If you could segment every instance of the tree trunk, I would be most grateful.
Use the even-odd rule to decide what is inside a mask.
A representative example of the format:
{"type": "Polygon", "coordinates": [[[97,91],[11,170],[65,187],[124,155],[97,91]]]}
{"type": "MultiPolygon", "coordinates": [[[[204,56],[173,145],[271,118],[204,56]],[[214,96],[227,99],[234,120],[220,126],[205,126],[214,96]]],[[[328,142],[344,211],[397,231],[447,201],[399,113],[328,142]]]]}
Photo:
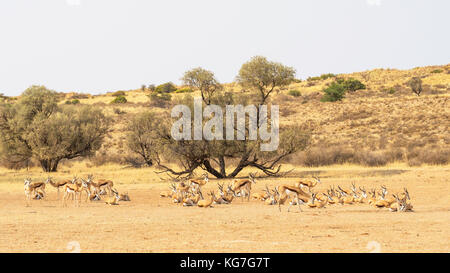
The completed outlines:
{"type": "Polygon", "coordinates": [[[40,162],[42,169],[46,172],[56,172],[60,159],[47,159],[45,160],[40,160],[40,162]]]}

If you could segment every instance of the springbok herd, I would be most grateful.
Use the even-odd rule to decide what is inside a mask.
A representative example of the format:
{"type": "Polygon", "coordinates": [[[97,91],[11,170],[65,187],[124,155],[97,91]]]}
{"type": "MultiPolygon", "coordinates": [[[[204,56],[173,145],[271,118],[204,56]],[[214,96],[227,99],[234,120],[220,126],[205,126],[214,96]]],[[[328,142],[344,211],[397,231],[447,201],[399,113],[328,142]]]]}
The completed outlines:
{"type": "Polygon", "coordinates": [[[89,200],[92,201],[101,201],[101,195],[109,195],[104,202],[109,205],[118,205],[118,201],[131,201],[127,193],[123,194],[119,194],[117,190],[113,188],[114,183],[110,180],[100,179],[94,182],[92,175],[88,175],[87,179],[80,178],[74,177],[73,179],[69,179],[58,181],[54,181],[50,176],[43,182],[32,182],[31,178],[26,178],[24,184],[24,189],[28,207],[30,204],[30,199],[43,199],[47,196],[45,190],[47,183],[57,189],[57,196],[59,200],[59,195],[60,188],[63,188],[64,195],[62,199],[62,206],[67,206],[66,200],[70,197],[74,200],[75,205],[79,206],[83,192],[87,193],[85,201],[89,200]]]}
{"type": "MultiPolygon", "coordinates": [[[[351,189],[344,189],[339,186],[331,186],[324,192],[314,191],[315,186],[321,182],[320,178],[313,175],[313,179],[301,179],[292,185],[284,184],[278,185],[271,189],[266,185],[265,190],[261,192],[251,193],[252,184],[256,184],[255,173],[250,173],[248,179],[234,179],[231,183],[226,185],[218,183],[218,194],[211,190],[206,198],[202,195],[202,187],[209,182],[207,172],[202,179],[190,179],[185,181],[172,183],[169,190],[160,193],[160,198],[171,198],[172,202],[186,206],[210,207],[214,204],[231,204],[234,199],[240,197],[242,201],[246,199],[250,202],[250,198],[261,201],[266,205],[277,205],[281,212],[281,205],[289,203],[288,212],[293,205],[297,205],[301,212],[301,204],[313,208],[324,208],[329,205],[349,205],[366,203],[376,208],[386,208],[392,212],[409,212],[413,211],[408,190],[404,187],[402,192],[393,194],[389,197],[387,188],[383,185],[379,191],[375,188],[368,191],[363,187],[357,188],[353,182],[351,189]]],[[[87,193],[84,201],[102,201],[101,195],[108,195],[104,201],[109,205],[118,205],[118,201],[131,201],[128,193],[120,194],[115,190],[113,180],[99,179],[95,182],[92,175],[88,175],[87,179],[77,178],[55,181],[50,176],[43,182],[32,182],[31,178],[26,178],[24,184],[25,193],[28,207],[31,199],[42,199],[46,197],[45,186],[49,184],[57,189],[58,200],[60,188],[63,188],[62,206],[67,206],[67,199],[72,197],[76,206],[80,205],[83,192],[87,193]]]]}
{"type": "Polygon", "coordinates": [[[388,191],[385,186],[381,186],[380,192],[374,188],[368,191],[363,187],[356,188],[353,182],[351,189],[344,190],[338,185],[336,189],[333,185],[325,192],[315,192],[314,187],[319,183],[321,183],[320,178],[314,176],[312,180],[303,179],[299,180],[293,185],[282,184],[275,187],[271,190],[266,184],[264,191],[251,194],[251,190],[252,184],[256,184],[254,173],[250,173],[248,179],[234,179],[231,184],[226,185],[218,183],[218,195],[214,191],[210,191],[207,198],[204,198],[201,189],[204,185],[208,183],[208,174],[204,173],[202,179],[190,179],[186,181],[170,184],[170,191],[164,191],[160,193],[160,198],[171,198],[173,203],[181,204],[185,206],[211,207],[214,204],[231,204],[235,197],[246,198],[248,202],[250,198],[264,202],[265,205],[277,205],[281,212],[281,205],[289,203],[288,213],[292,205],[297,205],[301,212],[301,205],[305,205],[311,208],[324,208],[328,205],[349,205],[366,203],[376,208],[386,208],[393,212],[409,212],[413,211],[413,205],[407,200],[411,200],[408,191],[405,187],[402,192],[387,197],[388,191]]]}

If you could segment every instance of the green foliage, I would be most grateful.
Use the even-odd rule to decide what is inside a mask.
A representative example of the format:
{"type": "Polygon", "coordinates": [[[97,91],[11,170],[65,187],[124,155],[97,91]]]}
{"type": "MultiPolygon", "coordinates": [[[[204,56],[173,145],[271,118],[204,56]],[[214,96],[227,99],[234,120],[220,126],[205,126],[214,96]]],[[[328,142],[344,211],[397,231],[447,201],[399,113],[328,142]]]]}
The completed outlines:
{"type": "Polygon", "coordinates": [[[58,107],[56,101],[58,95],[53,91],[47,89],[43,86],[33,86],[25,91],[17,103],[10,105],[0,105],[0,141],[3,158],[10,163],[16,163],[34,158],[39,161],[44,171],[56,171],[60,160],[92,155],[95,151],[99,149],[108,130],[109,119],[104,116],[101,111],[90,106],[76,107],[70,106],[58,107]]]}
{"type": "Polygon", "coordinates": [[[301,96],[301,92],[297,90],[291,90],[287,93],[292,96],[297,97],[301,96]]]}
{"type": "Polygon", "coordinates": [[[160,93],[169,93],[173,92],[177,90],[176,86],[171,82],[167,82],[167,83],[162,84],[158,86],[155,88],[155,92],[160,93]]]}
{"type": "Polygon", "coordinates": [[[308,82],[320,80],[321,79],[320,76],[315,76],[313,77],[308,77],[307,80],[308,82]]]}
{"type": "Polygon", "coordinates": [[[441,73],[444,71],[441,69],[434,69],[436,70],[432,70],[431,73],[441,73]]]}
{"type": "Polygon", "coordinates": [[[358,80],[352,78],[346,79],[340,78],[336,80],[337,83],[342,85],[346,91],[348,91],[353,92],[357,90],[366,89],[366,87],[363,83],[358,80]]]}
{"type": "Polygon", "coordinates": [[[127,103],[127,101],[126,97],[122,96],[118,96],[112,101],[110,102],[113,104],[120,104],[127,103]]]}
{"type": "Polygon", "coordinates": [[[190,88],[181,88],[179,89],[178,89],[174,92],[177,93],[190,93],[194,91],[190,88]]]}
{"type": "Polygon", "coordinates": [[[245,88],[253,89],[259,92],[260,98],[259,104],[264,104],[269,96],[275,88],[280,87],[287,86],[295,80],[295,68],[289,67],[277,62],[268,61],[264,56],[255,56],[249,61],[243,64],[237,77],[237,81],[245,88]]]}
{"type": "Polygon", "coordinates": [[[312,82],[310,81],[326,80],[329,78],[334,78],[338,75],[336,75],[332,73],[326,73],[328,74],[323,74],[319,76],[309,77],[308,76],[307,81],[312,82]]]}
{"type": "Polygon", "coordinates": [[[206,70],[202,68],[198,67],[188,71],[183,76],[182,80],[184,84],[193,88],[201,91],[202,99],[206,104],[210,104],[211,101],[216,92],[224,89],[215,77],[213,72],[206,70]]]}
{"type": "Polygon", "coordinates": [[[68,105],[73,104],[73,105],[80,104],[80,101],[78,99],[75,99],[71,100],[66,100],[65,103],[66,104],[68,105]]]}
{"type": "Polygon", "coordinates": [[[338,101],[343,99],[346,91],[343,85],[336,82],[333,82],[329,87],[323,90],[324,94],[325,93],[321,99],[322,102],[333,102],[338,101]]]}
{"type": "Polygon", "coordinates": [[[320,77],[321,80],[325,80],[329,78],[333,78],[337,76],[336,75],[332,73],[328,73],[326,74],[322,74],[320,77]]]}

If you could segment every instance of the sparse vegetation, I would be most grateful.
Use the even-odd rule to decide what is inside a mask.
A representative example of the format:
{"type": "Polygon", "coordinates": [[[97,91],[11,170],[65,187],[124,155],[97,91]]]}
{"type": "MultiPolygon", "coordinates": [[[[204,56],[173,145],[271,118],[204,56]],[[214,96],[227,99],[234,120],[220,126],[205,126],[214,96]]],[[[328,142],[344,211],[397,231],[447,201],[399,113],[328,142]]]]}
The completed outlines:
{"type": "Polygon", "coordinates": [[[68,100],[64,103],[70,105],[70,104],[77,105],[75,104],[80,104],[80,101],[78,99],[74,99],[72,100],[68,100]]]}
{"type": "Polygon", "coordinates": [[[344,87],[345,91],[348,91],[352,92],[363,89],[366,89],[366,86],[358,80],[352,78],[346,79],[341,79],[343,78],[335,80],[337,83],[342,85],[344,87]]]}
{"type": "Polygon", "coordinates": [[[118,96],[113,100],[110,102],[113,104],[123,104],[128,102],[125,96],[120,95],[118,96]]]}
{"type": "Polygon", "coordinates": [[[288,93],[290,96],[297,97],[301,96],[301,92],[297,90],[290,90],[288,93]]]}
{"type": "Polygon", "coordinates": [[[411,88],[412,92],[416,94],[419,97],[423,90],[422,83],[422,79],[419,77],[412,77],[407,83],[407,85],[411,88]]]}
{"type": "Polygon", "coordinates": [[[200,90],[202,98],[205,103],[209,105],[215,93],[223,89],[223,87],[217,80],[212,72],[201,68],[196,68],[186,72],[185,73],[182,79],[185,85],[189,86],[196,89],[200,90]]]}
{"type": "Polygon", "coordinates": [[[123,91],[115,91],[117,92],[113,92],[111,95],[111,96],[118,97],[125,97],[126,95],[127,94],[123,91]]]}
{"type": "Polygon", "coordinates": [[[237,82],[241,84],[245,88],[257,91],[260,97],[259,104],[265,104],[267,99],[276,88],[281,88],[290,84],[295,80],[295,69],[284,65],[280,63],[268,61],[265,57],[257,56],[252,58],[249,62],[243,64],[237,77],[237,82]]]}
{"type": "Polygon", "coordinates": [[[345,91],[346,91],[343,85],[335,82],[333,82],[329,87],[323,90],[324,94],[325,93],[321,99],[322,102],[333,102],[342,100],[345,96],[345,91]]]}
{"type": "Polygon", "coordinates": [[[165,93],[169,93],[173,92],[177,90],[176,86],[171,82],[168,82],[157,86],[154,91],[154,92],[162,94],[165,93]]]}
{"type": "Polygon", "coordinates": [[[434,69],[436,70],[432,70],[431,73],[441,73],[444,71],[441,69],[434,69]]]}

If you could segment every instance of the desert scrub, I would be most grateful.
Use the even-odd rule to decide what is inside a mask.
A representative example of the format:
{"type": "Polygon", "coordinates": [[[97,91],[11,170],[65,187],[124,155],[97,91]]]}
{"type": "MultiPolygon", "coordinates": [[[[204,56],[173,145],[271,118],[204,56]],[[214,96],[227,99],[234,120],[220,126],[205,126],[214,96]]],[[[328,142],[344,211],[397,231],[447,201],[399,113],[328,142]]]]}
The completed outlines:
{"type": "Polygon", "coordinates": [[[80,104],[80,101],[77,99],[72,99],[74,100],[69,100],[65,101],[65,104],[69,105],[71,104],[73,105],[80,104]]]}
{"type": "Polygon", "coordinates": [[[301,92],[297,90],[290,90],[288,93],[290,96],[297,97],[301,96],[301,92]]]}
{"type": "Polygon", "coordinates": [[[113,104],[122,104],[127,103],[127,99],[123,96],[118,96],[112,101],[110,102],[113,104]]]}
{"type": "Polygon", "coordinates": [[[124,91],[117,91],[113,93],[112,92],[111,96],[118,97],[120,96],[125,97],[126,95],[124,91]]]}
{"type": "Polygon", "coordinates": [[[174,92],[177,93],[190,93],[194,91],[190,88],[181,88],[179,89],[178,89],[174,92]]]}
{"type": "Polygon", "coordinates": [[[325,93],[321,99],[322,102],[333,102],[342,100],[345,96],[345,91],[346,91],[342,84],[336,83],[338,82],[333,82],[329,87],[323,90],[324,94],[325,93]]]}

